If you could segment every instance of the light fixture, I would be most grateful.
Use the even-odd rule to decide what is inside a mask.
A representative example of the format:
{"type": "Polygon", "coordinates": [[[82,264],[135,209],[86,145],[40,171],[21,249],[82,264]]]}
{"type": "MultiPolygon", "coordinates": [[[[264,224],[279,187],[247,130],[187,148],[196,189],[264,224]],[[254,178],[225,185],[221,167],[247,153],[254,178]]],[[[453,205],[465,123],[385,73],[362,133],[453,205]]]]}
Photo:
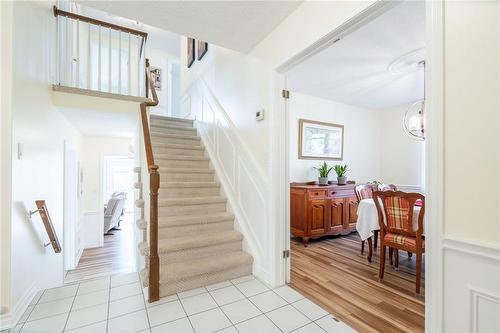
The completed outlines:
{"type": "Polygon", "coordinates": [[[425,81],[425,60],[421,60],[417,65],[424,70],[424,99],[414,102],[408,109],[405,113],[403,121],[403,126],[406,134],[412,138],[416,140],[425,140],[425,81]]]}

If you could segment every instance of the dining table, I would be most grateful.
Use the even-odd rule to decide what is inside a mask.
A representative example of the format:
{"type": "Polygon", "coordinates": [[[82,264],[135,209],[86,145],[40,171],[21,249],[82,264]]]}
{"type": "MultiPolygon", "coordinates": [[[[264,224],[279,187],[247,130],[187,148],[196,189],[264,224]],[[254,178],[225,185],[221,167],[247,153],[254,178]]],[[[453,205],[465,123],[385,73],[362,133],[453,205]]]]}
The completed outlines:
{"type": "MultiPolygon", "coordinates": [[[[379,225],[377,208],[375,202],[373,198],[368,198],[360,201],[358,207],[358,217],[356,225],[356,229],[362,241],[368,240],[369,253],[368,254],[368,261],[371,262],[373,250],[372,237],[373,239],[374,231],[380,230],[380,225],[379,225]]],[[[421,207],[418,204],[414,206],[414,210],[412,223],[414,231],[418,229],[418,218],[421,207]]],[[[383,216],[384,224],[386,224],[385,213],[383,212],[383,216]]],[[[381,207],[383,207],[381,200],[380,202],[381,207]]]]}

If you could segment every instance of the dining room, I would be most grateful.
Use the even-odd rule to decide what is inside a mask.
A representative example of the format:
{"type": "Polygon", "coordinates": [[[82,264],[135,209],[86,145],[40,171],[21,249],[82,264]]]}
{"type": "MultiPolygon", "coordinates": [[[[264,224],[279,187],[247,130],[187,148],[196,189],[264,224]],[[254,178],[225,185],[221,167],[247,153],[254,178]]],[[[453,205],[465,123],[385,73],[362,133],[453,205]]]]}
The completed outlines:
{"type": "Polygon", "coordinates": [[[290,244],[290,285],[308,296],[358,332],[423,332],[425,323],[425,234],[424,229],[425,207],[425,3],[419,1],[400,3],[293,67],[285,76],[290,94],[287,103],[289,139],[288,150],[290,244]]]}

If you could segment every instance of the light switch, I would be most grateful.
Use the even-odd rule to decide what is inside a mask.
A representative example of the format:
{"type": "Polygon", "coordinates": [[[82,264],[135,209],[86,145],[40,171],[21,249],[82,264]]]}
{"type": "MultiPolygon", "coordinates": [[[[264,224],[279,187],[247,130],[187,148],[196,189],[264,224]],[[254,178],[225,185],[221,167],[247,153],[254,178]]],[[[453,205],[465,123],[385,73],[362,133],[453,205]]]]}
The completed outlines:
{"type": "Polygon", "coordinates": [[[17,146],[17,154],[18,160],[21,160],[22,159],[23,151],[23,145],[22,143],[18,143],[17,146]]]}
{"type": "Polygon", "coordinates": [[[257,121],[261,121],[264,120],[264,109],[262,109],[257,111],[255,117],[257,121]]]}

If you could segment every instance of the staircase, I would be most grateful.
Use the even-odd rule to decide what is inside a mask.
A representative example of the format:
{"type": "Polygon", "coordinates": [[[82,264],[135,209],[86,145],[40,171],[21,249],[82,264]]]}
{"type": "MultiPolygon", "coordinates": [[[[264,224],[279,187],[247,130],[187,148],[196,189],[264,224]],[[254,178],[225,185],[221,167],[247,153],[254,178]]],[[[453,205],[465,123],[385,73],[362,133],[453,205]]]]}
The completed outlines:
{"type": "MultiPolygon", "coordinates": [[[[227,210],[227,199],[221,195],[220,185],[215,179],[215,172],[210,167],[210,163],[191,120],[151,115],[150,121],[151,140],[156,163],[159,167],[161,181],[160,185],[158,205],[158,252],[160,260],[160,297],[251,274],[253,258],[242,250],[243,235],[234,230],[234,215],[227,210]]],[[[148,243],[141,243],[140,250],[143,255],[148,255],[149,247],[148,243]]],[[[145,286],[148,282],[148,271],[146,268],[142,273],[145,286]]],[[[143,224],[139,226],[143,229],[147,227],[143,224]]]]}

